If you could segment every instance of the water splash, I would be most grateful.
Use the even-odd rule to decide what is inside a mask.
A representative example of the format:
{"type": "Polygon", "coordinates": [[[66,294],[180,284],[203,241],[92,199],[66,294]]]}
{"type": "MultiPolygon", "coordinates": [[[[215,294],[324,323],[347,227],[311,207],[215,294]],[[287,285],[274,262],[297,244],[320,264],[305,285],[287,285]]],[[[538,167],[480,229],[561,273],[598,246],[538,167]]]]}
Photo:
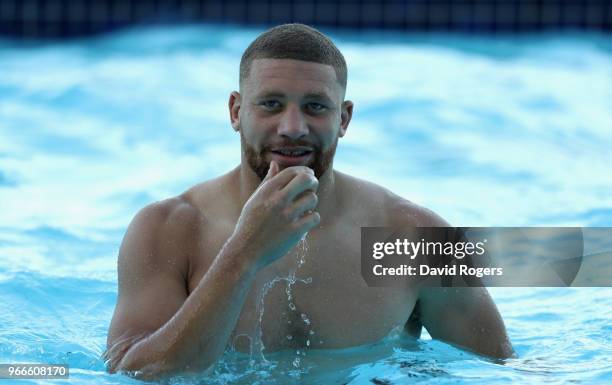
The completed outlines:
{"type": "MultiPolygon", "coordinates": [[[[296,307],[293,302],[292,287],[297,282],[301,282],[309,285],[312,281],[312,277],[302,278],[297,278],[296,274],[298,270],[305,262],[305,258],[308,251],[307,233],[298,243],[294,249],[297,257],[297,263],[286,277],[275,277],[270,281],[264,284],[261,291],[258,296],[256,312],[259,315],[253,336],[250,340],[250,361],[252,366],[258,361],[268,363],[263,353],[265,348],[262,337],[263,332],[262,327],[264,312],[265,298],[270,289],[274,287],[276,283],[283,281],[287,282],[287,286],[285,290],[288,302],[288,307],[290,311],[295,311],[296,307]]],[[[302,319],[308,320],[307,325],[311,324],[306,315],[302,312],[302,319]]],[[[287,334],[287,340],[292,340],[293,336],[287,334]]],[[[294,367],[297,361],[298,368],[300,362],[299,358],[294,363],[294,367]]]]}

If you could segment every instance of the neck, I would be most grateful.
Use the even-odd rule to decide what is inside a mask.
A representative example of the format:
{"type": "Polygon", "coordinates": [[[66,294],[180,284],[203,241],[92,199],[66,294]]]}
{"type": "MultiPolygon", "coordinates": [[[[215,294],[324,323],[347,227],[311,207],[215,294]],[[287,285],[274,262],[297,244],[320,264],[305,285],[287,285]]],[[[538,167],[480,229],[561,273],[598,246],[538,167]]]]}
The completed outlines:
{"type": "MultiPolygon", "coordinates": [[[[319,179],[319,186],[317,191],[318,201],[317,210],[321,216],[322,221],[327,217],[332,215],[336,200],[336,188],[335,173],[331,162],[329,167],[323,175],[319,179]]],[[[238,197],[240,210],[253,193],[261,183],[261,180],[244,160],[243,160],[236,170],[239,187],[239,197],[238,197]]]]}

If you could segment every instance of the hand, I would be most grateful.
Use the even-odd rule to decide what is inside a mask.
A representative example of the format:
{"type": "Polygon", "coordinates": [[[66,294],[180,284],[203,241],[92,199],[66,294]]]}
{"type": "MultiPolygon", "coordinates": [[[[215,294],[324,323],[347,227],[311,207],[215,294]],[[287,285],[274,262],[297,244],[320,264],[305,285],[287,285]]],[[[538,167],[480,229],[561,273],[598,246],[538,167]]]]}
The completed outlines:
{"type": "Polygon", "coordinates": [[[307,232],[318,225],[320,221],[319,213],[315,211],[318,201],[316,193],[318,186],[318,181],[311,168],[303,166],[297,166],[289,167],[279,172],[279,167],[277,163],[272,161],[266,177],[244,205],[233,234],[230,238],[233,242],[238,242],[243,250],[250,250],[247,254],[258,270],[266,266],[280,258],[293,248],[307,232]]]}

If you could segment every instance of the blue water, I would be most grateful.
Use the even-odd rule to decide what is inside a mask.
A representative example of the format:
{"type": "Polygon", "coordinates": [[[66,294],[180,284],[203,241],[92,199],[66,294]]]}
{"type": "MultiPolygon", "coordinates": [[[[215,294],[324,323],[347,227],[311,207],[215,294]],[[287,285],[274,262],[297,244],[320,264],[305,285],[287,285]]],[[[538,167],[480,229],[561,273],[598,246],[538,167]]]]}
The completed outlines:
{"type": "MultiPolygon", "coordinates": [[[[91,40],[26,47],[0,41],[0,327],[0,362],[69,363],[71,381],[17,381],[26,383],[139,383],[123,375],[106,375],[101,356],[116,297],[116,251],[130,218],[145,204],[178,194],[193,184],[228,171],[239,162],[239,139],[230,127],[226,108],[229,92],[237,87],[238,62],[243,49],[259,31],[211,27],[137,30],[91,40]]],[[[355,101],[355,114],[346,137],[340,140],[335,168],[380,184],[409,199],[433,209],[456,226],[612,226],[612,45],[608,37],[593,35],[482,38],[443,36],[406,36],[366,33],[333,35],[350,64],[347,97],[355,101]]],[[[209,377],[175,378],[176,383],[306,384],[573,383],[606,384],[612,383],[612,288],[497,288],[491,289],[519,357],[499,364],[430,339],[426,333],[418,343],[392,334],[378,344],[335,351],[307,350],[296,369],[294,351],[266,355],[267,361],[250,366],[248,356],[227,352],[209,377]]]]}

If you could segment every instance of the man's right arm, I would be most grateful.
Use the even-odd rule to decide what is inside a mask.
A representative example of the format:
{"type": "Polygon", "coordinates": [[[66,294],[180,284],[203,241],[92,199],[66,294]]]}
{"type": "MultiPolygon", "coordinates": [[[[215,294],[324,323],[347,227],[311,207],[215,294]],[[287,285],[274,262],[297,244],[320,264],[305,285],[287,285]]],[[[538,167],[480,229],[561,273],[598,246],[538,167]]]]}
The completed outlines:
{"type": "Polygon", "coordinates": [[[197,244],[196,235],[177,230],[186,228],[198,234],[203,221],[196,209],[186,203],[167,202],[152,205],[142,210],[135,218],[129,228],[121,247],[118,264],[119,278],[118,300],[108,336],[108,349],[105,356],[109,361],[109,371],[134,371],[136,376],[144,379],[153,378],[183,370],[200,370],[211,366],[222,353],[239,315],[255,273],[255,266],[250,262],[246,251],[228,240],[194,291],[188,296],[186,290],[186,257],[180,253],[190,252],[190,244],[197,244]]]}
{"type": "Polygon", "coordinates": [[[228,239],[192,293],[186,294],[187,269],[184,254],[202,246],[202,226],[206,226],[205,220],[196,208],[185,202],[152,205],[138,214],[128,229],[119,256],[119,287],[118,300],[108,336],[108,349],[105,354],[111,372],[119,370],[133,372],[138,378],[149,379],[184,371],[200,371],[213,365],[223,352],[237,321],[249,290],[258,271],[286,254],[309,230],[318,225],[320,218],[316,211],[318,182],[311,170],[304,167],[291,167],[279,172],[279,166],[274,164],[261,184],[245,204],[233,234],[228,239]]]}

